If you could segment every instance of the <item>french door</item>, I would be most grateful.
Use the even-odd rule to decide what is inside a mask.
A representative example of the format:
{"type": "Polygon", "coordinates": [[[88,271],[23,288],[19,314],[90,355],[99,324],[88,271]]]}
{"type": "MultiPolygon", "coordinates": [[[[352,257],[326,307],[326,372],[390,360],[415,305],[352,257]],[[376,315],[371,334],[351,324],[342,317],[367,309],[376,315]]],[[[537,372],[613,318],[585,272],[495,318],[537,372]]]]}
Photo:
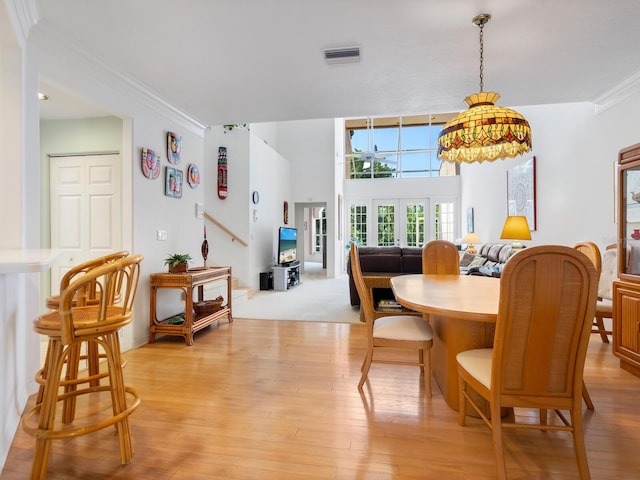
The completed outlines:
{"type": "Polygon", "coordinates": [[[429,237],[428,226],[429,199],[385,199],[373,201],[374,213],[372,217],[374,224],[375,239],[370,239],[370,244],[380,246],[422,246],[429,237]]]}

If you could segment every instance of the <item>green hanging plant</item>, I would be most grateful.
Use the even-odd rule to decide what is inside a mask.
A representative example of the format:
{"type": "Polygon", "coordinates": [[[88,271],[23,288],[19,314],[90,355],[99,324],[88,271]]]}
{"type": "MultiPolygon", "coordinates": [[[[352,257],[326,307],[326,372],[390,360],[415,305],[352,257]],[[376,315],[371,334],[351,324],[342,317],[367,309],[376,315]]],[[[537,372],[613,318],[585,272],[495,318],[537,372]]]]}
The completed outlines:
{"type": "Polygon", "coordinates": [[[227,124],[223,125],[224,131],[224,133],[230,132],[235,128],[242,128],[248,130],[249,130],[248,125],[249,124],[243,123],[241,124],[227,124]]]}

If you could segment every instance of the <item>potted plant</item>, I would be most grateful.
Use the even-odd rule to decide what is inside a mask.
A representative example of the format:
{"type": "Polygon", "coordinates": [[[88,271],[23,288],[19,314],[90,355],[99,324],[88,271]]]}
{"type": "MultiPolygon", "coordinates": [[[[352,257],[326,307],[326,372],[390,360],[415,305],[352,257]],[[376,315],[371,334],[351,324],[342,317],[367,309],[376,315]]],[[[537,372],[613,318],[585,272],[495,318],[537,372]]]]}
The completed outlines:
{"type": "Polygon", "coordinates": [[[169,273],[183,273],[187,271],[188,267],[188,263],[191,258],[190,254],[172,254],[166,258],[164,264],[169,266],[169,273]]]}

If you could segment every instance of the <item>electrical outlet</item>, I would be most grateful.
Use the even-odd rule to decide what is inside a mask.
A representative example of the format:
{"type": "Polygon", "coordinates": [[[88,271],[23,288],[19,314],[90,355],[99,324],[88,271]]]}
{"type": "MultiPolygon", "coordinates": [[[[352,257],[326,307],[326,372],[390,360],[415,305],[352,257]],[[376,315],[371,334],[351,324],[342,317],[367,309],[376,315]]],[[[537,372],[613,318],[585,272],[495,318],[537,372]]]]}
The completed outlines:
{"type": "Polygon", "coordinates": [[[165,230],[157,230],[157,240],[160,241],[166,241],[167,239],[167,231],[165,230]]]}

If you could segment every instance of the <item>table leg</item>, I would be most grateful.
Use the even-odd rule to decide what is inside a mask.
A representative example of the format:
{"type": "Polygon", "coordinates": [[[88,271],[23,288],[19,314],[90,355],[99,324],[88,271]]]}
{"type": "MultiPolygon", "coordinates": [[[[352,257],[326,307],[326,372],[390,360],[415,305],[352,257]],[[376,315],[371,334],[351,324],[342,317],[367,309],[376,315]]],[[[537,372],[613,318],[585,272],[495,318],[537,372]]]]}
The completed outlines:
{"type": "MultiPolygon", "coordinates": [[[[434,377],[442,393],[446,403],[453,409],[457,411],[459,407],[459,394],[456,356],[459,352],[479,348],[492,347],[495,328],[495,324],[491,323],[471,321],[444,317],[431,314],[429,319],[434,332],[434,341],[432,349],[432,369],[434,377]]],[[[476,412],[469,408],[466,414],[476,416],[476,412]]],[[[488,413],[488,407],[484,410],[488,413]]]]}

